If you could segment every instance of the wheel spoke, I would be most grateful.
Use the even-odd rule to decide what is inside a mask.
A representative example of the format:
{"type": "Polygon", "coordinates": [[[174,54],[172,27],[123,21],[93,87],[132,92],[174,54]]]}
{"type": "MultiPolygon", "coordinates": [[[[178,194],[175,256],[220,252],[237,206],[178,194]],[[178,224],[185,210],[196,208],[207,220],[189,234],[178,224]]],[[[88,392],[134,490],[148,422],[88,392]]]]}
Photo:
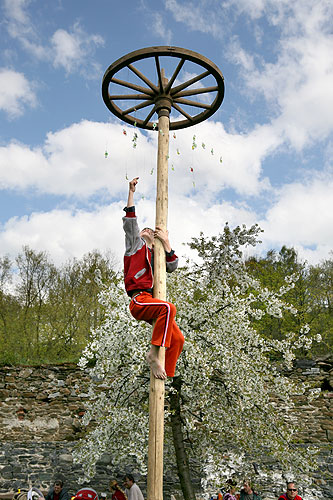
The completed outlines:
{"type": "Polygon", "coordinates": [[[118,94],[120,95],[109,95],[110,100],[147,100],[151,99],[151,96],[147,96],[146,94],[129,94],[125,95],[118,94]]]}
{"type": "Polygon", "coordinates": [[[171,90],[171,95],[173,95],[178,92],[197,82],[202,79],[211,74],[209,73],[211,72],[207,71],[203,73],[184,83],[172,89],[171,90]]]}
{"type": "Polygon", "coordinates": [[[128,68],[134,73],[152,89],[155,94],[159,93],[158,92],[158,88],[144,75],[136,68],[132,65],[130,64],[129,63],[128,68]]]}
{"type": "Polygon", "coordinates": [[[158,76],[159,83],[160,93],[162,93],[164,89],[163,84],[161,71],[160,67],[159,60],[158,56],[155,56],[156,67],[158,76]]]}
{"type": "Polygon", "coordinates": [[[134,106],[126,110],[122,111],[122,114],[125,115],[132,113],[134,111],[138,111],[136,110],[142,109],[146,107],[154,104],[153,100],[148,102],[145,102],[140,104],[136,106],[134,106]]]}
{"type": "Polygon", "coordinates": [[[139,86],[126,81],[120,80],[116,78],[112,78],[110,81],[110,83],[116,83],[116,84],[124,86],[140,92],[142,92],[147,95],[152,96],[154,95],[153,91],[150,90],[144,87],[139,86]]]}
{"type": "Polygon", "coordinates": [[[144,127],[145,126],[145,124],[146,126],[149,121],[151,117],[152,117],[156,110],[156,104],[153,109],[151,111],[147,116],[143,122],[144,127]]]}
{"type": "Polygon", "coordinates": [[[173,95],[173,98],[176,98],[186,96],[190,96],[205,93],[215,92],[218,91],[218,86],[212,86],[214,87],[209,87],[197,89],[190,90],[178,92],[177,94],[173,95]]]}
{"type": "Polygon", "coordinates": [[[193,117],[187,113],[179,106],[174,102],[173,101],[172,106],[175,109],[185,117],[191,122],[193,121],[193,117]]]}
{"type": "Polygon", "coordinates": [[[174,102],[181,104],[184,104],[189,106],[193,106],[206,109],[211,109],[211,105],[205,104],[206,103],[201,103],[194,101],[193,101],[186,99],[178,98],[173,101],[174,102]]]}
{"type": "Polygon", "coordinates": [[[182,58],[177,67],[174,73],[168,83],[165,89],[165,93],[168,94],[175,80],[183,66],[185,62],[185,60],[186,59],[182,58]]]}

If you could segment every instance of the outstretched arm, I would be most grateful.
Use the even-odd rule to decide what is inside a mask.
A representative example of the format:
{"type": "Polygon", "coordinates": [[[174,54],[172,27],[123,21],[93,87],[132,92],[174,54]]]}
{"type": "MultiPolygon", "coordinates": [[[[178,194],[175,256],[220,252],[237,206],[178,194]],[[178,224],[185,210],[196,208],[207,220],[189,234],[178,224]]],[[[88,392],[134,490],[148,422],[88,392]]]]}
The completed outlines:
{"type": "Polygon", "coordinates": [[[127,208],[134,206],[134,193],[136,190],[136,186],[138,182],[139,178],[140,177],[137,177],[135,178],[129,182],[129,191],[128,195],[127,208]]]}

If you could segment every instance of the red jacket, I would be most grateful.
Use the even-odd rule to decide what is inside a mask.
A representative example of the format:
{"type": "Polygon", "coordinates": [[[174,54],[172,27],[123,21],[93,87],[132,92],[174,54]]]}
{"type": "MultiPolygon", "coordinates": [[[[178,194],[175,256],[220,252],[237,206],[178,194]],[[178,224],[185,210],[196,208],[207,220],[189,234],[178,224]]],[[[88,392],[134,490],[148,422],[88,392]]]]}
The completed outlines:
{"type": "MultiPolygon", "coordinates": [[[[285,494],[281,494],[278,500],[289,500],[289,499],[286,493],[285,494]]],[[[297,496],[293,499],[296,500],[302,500],[302,499],[299,495],[295,495],[297,496]]]]}
{"type": "MultiPolygon", "coordinates": [[[[126,291],[129,292],[135,290],[144,290],[153,288],[153,272],[151,264],[152,254],[147,245],[144,239],[140,237],[140,231],[137,223],[137,219],[135,214],[134,207],[131,207],[131,211],[126,211],[126,215],[123,219],[123,226],[125,233],[125,241],[124,270],[124,278],[126,291]]],[[[166,253],[166,268],[167,272],[172,272],[178,267],[178,258],[172,250],[170,253],[166,253]]]]}

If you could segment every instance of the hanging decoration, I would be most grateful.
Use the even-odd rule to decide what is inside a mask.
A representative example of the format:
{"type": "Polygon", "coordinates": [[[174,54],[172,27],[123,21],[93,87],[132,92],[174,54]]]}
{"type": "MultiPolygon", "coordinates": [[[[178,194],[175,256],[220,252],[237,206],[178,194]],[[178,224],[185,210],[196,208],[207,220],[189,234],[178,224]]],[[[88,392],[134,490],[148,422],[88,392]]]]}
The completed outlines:
{"type": "MultiPolygon", "coordinates": [[[[138,135],[136,131],[134,131],[133,136],[131,142],[132,142],[132,146],[135,150],[137,148],[138,140],[138,135]]],[[[198,148],[197,138],[195,134],[192,137],[191,149],[193,151],[198,148]]],[[[163,136],[165,135],[163,130],[158,130],[158,125],[155,121],[153,124],[153,130],[157,130],[163,136]]],[[[195,184],[194,175],[195,175],[193,166],[190,166],[190,172],[193,176],[192,184],[195,189],[195,184]]],[[[109,158],[109,153],[106,146],[104,154],[105,159],[109,158]]],[[[204,141],[199,141],[203,150],[206,150],[206,145],[204,141]]],[[[121,132],[125,136],[129,136],[127,131],[124,127],[121,132]]],[[[176,147],[176,153],[179,157],[181,154],[180,149],[176,147]]],[[[223,157],[219,155],[219,161],[222,165],[223,161],[223,157]]],[[[174,131],[171,136],[175,139],[178,137],[174,131]]],[[[210,148],[210,152],[213,157],[214,155],[214,148],[210,148]]],[[[171,169],[174,173],[175,167],[173,163],[171,163],[171,169]]],[[[150,171],[150,175],[153,175],[154,171],[154,166],[150,171]]],[[[127,166],[126,169],[126,180],[129,180],[127,172],[127,166]]],[[[169,154],[166,155],[166,160],[170,160],[169,154]]],[[[134,121],[134,127],[136,128],[138,122],[134,121]]],[[[193,160],[191,164],[193,165],[193,160]]],[[[144,199],[144,196],[141,197],[144,199]]]]}
{"type": "Polygon", "coordinates": [[[107,160],[108,156],[108,152],[109,151],[105,150],[104,156],[107,160]]]}
{"type": "Polygon", "coordinates": [[[132,142],[133,144],[133,148],[136,148],[137,146],[137,142],[138,136],[136,132],[135,132],[133,136],[132,142]]]}
{"type": "Polygon", "coordinates": [[[190,171],[193,175],[192,183],[194,188],[195,188],[194,174],[194,170],[193,167],[190,167],[190,171]]]}

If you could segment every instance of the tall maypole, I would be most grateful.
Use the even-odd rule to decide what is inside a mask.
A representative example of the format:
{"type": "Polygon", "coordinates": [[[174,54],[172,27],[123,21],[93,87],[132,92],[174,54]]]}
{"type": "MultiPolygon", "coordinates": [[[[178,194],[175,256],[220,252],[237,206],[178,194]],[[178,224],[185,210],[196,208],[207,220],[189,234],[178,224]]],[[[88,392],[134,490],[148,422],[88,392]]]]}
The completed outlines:
{"type": "MultiPolygon", "coordinates": [[[[182,48],[161,46],[141,49],[127,54],[110,65],[103,78],[102,89],[103,100],[110,111],[123,121],[139,128],[158,131],[156,206],[156,225],[167,230],[168,204],[168,177],[169,131],[185,128],[199,123],[210,117],[221,105],[224,95],[224,80],[221,72],[216,65],[202,55],[182,48]],[[161,60],[167,65],[172,59],[173,67],[168,79],[166,75],[166,68],[161,68],[161,60]],[[142,64],[143,68],[138,69],[138,64],[142,64]],[[176,116],[172,120],[171,111],[176,116]],[[188,74],[194,75],[188,80],[188,74]],[[133,77],[130,82],[129,75],[133,77]],[[129,108],[129,102],[133,102],[129,108]]],[[[147,491],[149,500],[163,500],[163,453],[164,431],[164,380],[155,378],[151,372],[150,381],[149,413],[148,478],[147,491]]],[[[166,301],[166,271],[165,252],[162,244],[157,238],[154,243],[154,285],[153,296],[166,301]]],[[[159,358],[164,366],[165,348],[159,348],[159,358]]]]}

